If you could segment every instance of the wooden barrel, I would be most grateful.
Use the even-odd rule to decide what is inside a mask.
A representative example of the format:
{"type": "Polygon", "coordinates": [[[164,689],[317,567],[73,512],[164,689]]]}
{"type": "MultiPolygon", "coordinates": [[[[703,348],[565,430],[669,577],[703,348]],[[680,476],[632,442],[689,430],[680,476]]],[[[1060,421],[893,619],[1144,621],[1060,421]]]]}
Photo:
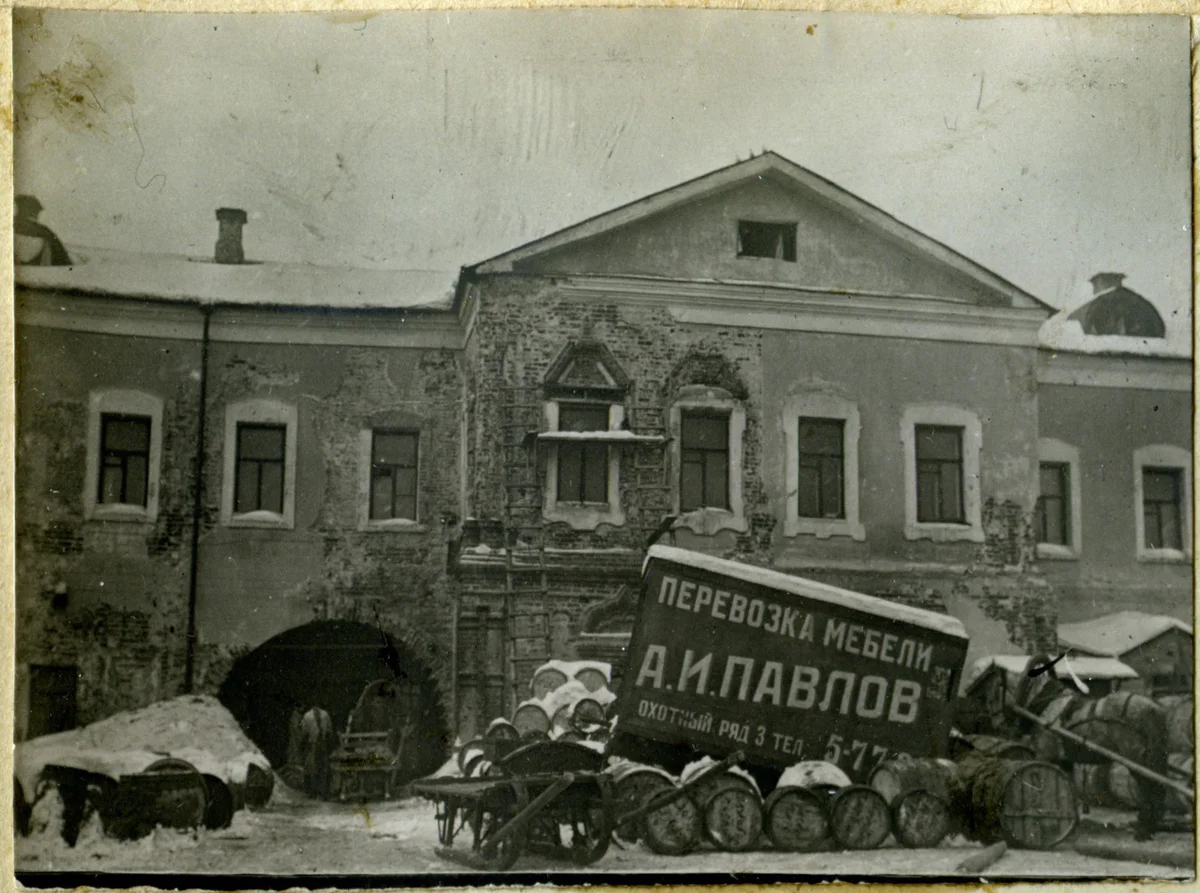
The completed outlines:
{"type": "Polygon", "coordinates": [[[575,679],[579,681],[585,685],[589,692],[596,692],[608,688],[608,676],[596,667],[583,667],[575,673],[575,679]]]}
{"type": "Polygon", "coordinates": [[[731,784],[716,791],[705,803],[702,808],[704,832],[711,843],[720,850],[731,852],[742,852],[756,845],[762,833],[763,825],[762,801],[757,792],[744,785],[731,784]]]}
{"type": "Polygon", "coordinates": [[[958,774],[957,764],[950,760],[931,758],[916,758],[906,757],[883,762],[869,775],[868,784],[880,792],[890,804],[903,794],[915,790],[928,790],[948,802],[951,789],[956,782],[958,774]]]}
{"type": "Polygon", "coordinates": [[[879,792],[889,804],[891,811],[892,829],[898,841],[905,846],[917,848],[935,847],[952,829],[951,792],[958,780],[958,767],[953,761],[933,758],[915,759],[910,757],[886,761],[874,770],[869,779],[869,785],[879,792]]]}
{"type": "Polygon", "coordinates": [[[915,788],[900,795],[891,803],[891,817],[892,831],[898,842],[908,848],[934,848],[950,833],[953,826],[949,800],[929,790],[915,788]]]}
{"type": "Polygon", "coordinates": [[[1016,761],[982,758],[972,768],[969,780],[971,811],[974,835],[985,843],[1002,840],[1017,848],[1048,849],[1063,841],[1074,829],[1078,820],[1077,800],[1071,778],[1055,765],[1036,761],[1016,761]]]}
{"type": "MultiPolygon", "coordinates": [[[[612,771],[613,785],[614,817],[617,818],[639,807],[655,794],[675,786],[674,780],[665,771],[652,767],[630,762],[617,764],[612,771]]],[[[615,832],[619,839],[631,842],[643,838],[643,821],[634,821],[625,823],[616,828],[615,832]]]]}
{"type": "Polygon", "coordinates": [[[605,723],[605,711],[599,702],[589,697],[584,697],[577,701],[571,706],[570,713],[572,722],[576,725],[599,725],[605,723]]]}
{"type": "Polygon", "coordinates": [[[699,843],[703,830],[703,820],[700,810],[691,797],[680,796],[669,803],[647,814],[643,820],[644,840],[653,852],[663,855],[683,855],[692,851],[699,843]]]}
{"type": "Polygon", "coordinates": [[[852,785],[838,789],[832,796],[829,807],[830,830],[834,840],[844,849],[858,850],[878,848],[886,840],[891,830],[891,817],[888,803],[878,791],[866,785],[852,785]]]}
{"type": "Polygon", "coordinates": [[[523,738],[532,732],[548,733],[551,726],[550,718],[540,702],[529,700],[519,705],[513,716],[512,724],[523,738]]]}
{"type": "Polygon", "coordinates": [[[210,774],[203,774],[202,778],[204,782],[206,791],[206,802],[203,815],[203,823],[206,828],[212,830],[227,828],[231,824],[235,810],[234,798],[230,787],[221,779],[210,774]]]}
{"type": "Polygon", "coordinates": [[[1002,759],[1031,761],[1036,755],[1033,749],[1025,744],[998,737],[983,735],[969,735],[964,737],[970,747],[965,749],[965,754],[977,753],[1002,759]]]}
{"type": "Polygon", "coordinates": [[[536,699],[542,699],[568,681],[567,675],[558,668],[549,666],[542,666],[535,671],[530,683],[532,697],[536,699]]]}
{"type": "Polygon", "coordinates": [[[122,776],[111,797],[101,804],[100,811],[106,833],[119,839],[134,839],[146,836],[158,825],[178,829],[194,828],[202,824],[207,803],[207,790],[203,777],[189,762],[173,758],[163,758],[140,773],[122,776]]]}
{"type": "Polygon", "coordinates": [[[826,810],[827,796],[823,793],[801,787],[790,785],[776,788],[767,798],[763,806],[763,824],[768,837],[777,849],[792,852],[810,852],[821,848],[829,836],[829,823],[826,810]]]}
{"type": "Polygon", "coordinates": [[[520,737],[520,731],[508,720],[502,717],[492,720],[484,734],[484,738],[491,740],[518,740],[520,737]]]}

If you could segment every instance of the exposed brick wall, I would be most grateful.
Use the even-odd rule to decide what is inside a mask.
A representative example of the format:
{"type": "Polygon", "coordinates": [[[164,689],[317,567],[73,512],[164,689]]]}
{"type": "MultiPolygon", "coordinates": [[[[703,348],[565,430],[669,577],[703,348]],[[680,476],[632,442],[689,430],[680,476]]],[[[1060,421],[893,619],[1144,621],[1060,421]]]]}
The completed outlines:
{"type": "MultiPolygon", "coordinates": [[[[23,327],[17,337],[17,657],[23,683],[28,664],[78,666],[77,717],[81,724],[176,693],[182,683],[191,507],[191,471],[196,434],[197,379],[191,374],[199,355],[195,345],[163,339],[154,341],[23,327]],[[103,387],[151,391],[163,400],[162,464],[158,516],[153,522],[105,522],[84,520],[83,503],[89,392],[103,387]]],[[[17,715],[17,733],[23,734],[26,716],[17,715]]]]}

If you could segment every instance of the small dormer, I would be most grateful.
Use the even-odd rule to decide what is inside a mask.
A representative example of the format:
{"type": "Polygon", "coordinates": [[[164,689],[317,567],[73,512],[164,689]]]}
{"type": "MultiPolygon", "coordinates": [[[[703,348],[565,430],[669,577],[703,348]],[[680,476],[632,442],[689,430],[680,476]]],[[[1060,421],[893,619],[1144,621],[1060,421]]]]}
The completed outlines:
{"type": "Polygon", "coordinates": [[[621,402],[629,386],[629,378],[606,345],[591,339],[569,342],[545,375],[544,384],[547,397],[553,399],[587,399],[621,402]]]}
{"type": "Polygon", "coordinates": [[[1079,322],[1085,335],[1129,336],[1147,338],[1164,338],[1166,333],[1163,319],[1152,303],[1123,284],[1125,276],[1119,273],[1099,273],[1091,278],[1094,292],[1092,300],[1070,314],[1069,319],[1079,322]]]}

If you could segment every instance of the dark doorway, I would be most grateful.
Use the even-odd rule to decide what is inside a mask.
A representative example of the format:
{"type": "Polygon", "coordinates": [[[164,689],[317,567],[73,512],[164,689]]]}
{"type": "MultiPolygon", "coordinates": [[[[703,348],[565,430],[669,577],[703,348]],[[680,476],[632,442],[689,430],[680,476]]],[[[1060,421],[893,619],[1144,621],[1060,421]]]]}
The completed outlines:
{"type": "Polygon", "coordinates": [[[76,699],[78,670],[76,666],[51,666],[35,665],[30,667],[29,704],[27,737],[31,738],[72,729],[76,724],[76,699]]]}
{"type": "Polygon", "coordinates": [[[338,736],[345,732],[348,718],[367,686],[382,679],[393,683],[415,732],[405,748],[399,783],[429,774],[441,765],[447,755],[450,735],[445,710],[430,670],[404,643],[398,643],[378,628],[353,622],[318,621],[280,633],[237,661],[220,689],[219,698],[278,770],[287,760],[289,725],[293,711],[319,707],[327,711],[338,736]]]}

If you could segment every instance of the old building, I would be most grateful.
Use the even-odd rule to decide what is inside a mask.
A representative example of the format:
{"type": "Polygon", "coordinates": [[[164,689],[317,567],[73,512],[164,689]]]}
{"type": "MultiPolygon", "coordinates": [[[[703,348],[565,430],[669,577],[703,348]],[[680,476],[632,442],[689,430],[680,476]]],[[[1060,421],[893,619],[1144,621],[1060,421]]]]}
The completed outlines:
{"type": "Polygon", "coordinates": [[[272,759],[281,758],[291,708],[317,702],[342,716],[381,664],[397,663],[433,730],[451,725],[452,595],[445,582],[445,543],[463,509],[459,463],[462,390],[461,325],[450,304],[421,278],[402,274],[87,251],[72,266],[20,268],[16,315],[18,539],[17,543],[18,737],[50,731],[188,690],[221,691],[272,759]]]}
{"type": "Polygon", "coordinates": [[[1192,626],[1174,618],[1128,609],[1077,623],[1062,624],[1059,629],[1060,645],[1080,654],[1116,658],[1136,671],[1138,676],[1137,687],[1156,695],[1171,694],[1191,694],[1194,690],[1194,635],[1192,626]]]}
{"type": "MultiPolygon", "coordinates": [[[[432,727],[465,736],[524,697],[532,669],[548,657],[618,657],[629,632],[642,554],[652,536],[959,616],[971,632],[973,655],[1053,648],[1062,590],[1083,601],[1096,564],[1046,561],[1045,437],[1084,449],[1077,425],[1091,423],[1066,366],[1107,361],[1050,354],[1039,347],[1039,330],[1053,310],[1020,288],[789,160],[766,152],[463,269],[452,296],[409,274],[245,263],[239,241],[245,216],[224,208],[213,260],[89,253],[71,267],[21,267],[17,291],[19,735],[84,721],[189,688],[220,692],[274,758],[291,708],[317,700],[342,717],[369,677],[395,674],[432,727]],[[56,711],[71,690],[74,717],[56,711]]],[[[1147,443],[1187,449],[1185,391],[1166,388],[1160,416],[1145,421],[1147,443]]],[[[1135,562],[1108,576],[1116,599],[1125,575],[1164,571],[1177,583],[1190,567],[1135,562]]],[[[1190,521],[1177,551],[1190,560],[1190,521]]],[[[1138,497],[1158,504],[1159,480],[1138,497]]]]}

